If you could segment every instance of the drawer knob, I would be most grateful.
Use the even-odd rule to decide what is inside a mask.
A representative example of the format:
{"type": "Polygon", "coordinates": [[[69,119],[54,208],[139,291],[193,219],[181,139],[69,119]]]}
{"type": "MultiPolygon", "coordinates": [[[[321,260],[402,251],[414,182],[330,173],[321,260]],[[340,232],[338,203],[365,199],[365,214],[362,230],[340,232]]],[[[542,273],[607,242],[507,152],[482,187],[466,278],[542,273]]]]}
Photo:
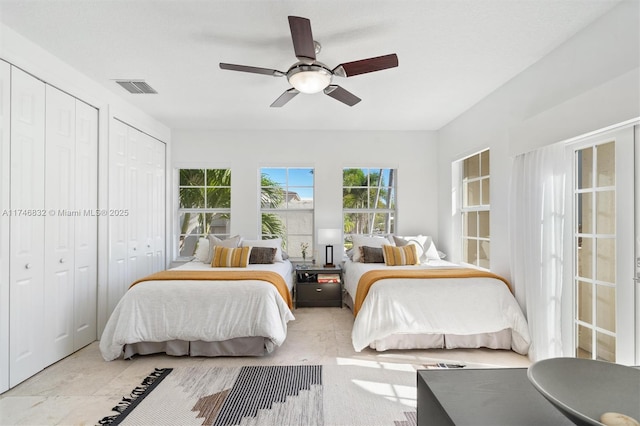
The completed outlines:
{"type": "Polygon", "coordinates": [[[315,292],[322,292],[322,290],[323,289],[319,288],[314,289],[317,291],[315,292]]]}

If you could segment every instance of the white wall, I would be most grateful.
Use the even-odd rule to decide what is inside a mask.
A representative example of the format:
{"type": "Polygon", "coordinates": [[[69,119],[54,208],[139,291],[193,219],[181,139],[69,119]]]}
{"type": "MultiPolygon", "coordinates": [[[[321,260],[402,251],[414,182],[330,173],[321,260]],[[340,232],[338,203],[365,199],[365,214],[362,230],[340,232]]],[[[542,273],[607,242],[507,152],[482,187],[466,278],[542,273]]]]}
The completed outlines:
{"type": "Polygon", "coordinates": [[[599,129],[640,116],[640,1],[624,1],[612,10],[460,116],[439,131],[439,154],[438,243],[440,249],[452,253],[455,246],[451,205],[451,163],[487,147],[491,152],[491,270],[510,278],[508,221],[509,199],[509,185],[513,158],[517,154],[599,129]]]}
{"type": "MultiPolygon", "coordinates": [[[[436,201],[438,192],[437,173],[437,140],[434,132],[279,131],[202,131],[174,130],[172,136],[172,168],[205,167],[232,168],[232,216],[231,233],[241,235],[246,238],[259,238],[259,168],[266,166],[296,166],[313,167],[315,171],[315,228],[342,228],[342,169],[346,167],[381,167],[398,169],[397,184],[397,203],[398,207],[397,232],[407,234],[428,233],[434,236],[438,230],[436,201]]],[[[173,182],[173,188],[177,193],[177,183],[173,182]]]]}

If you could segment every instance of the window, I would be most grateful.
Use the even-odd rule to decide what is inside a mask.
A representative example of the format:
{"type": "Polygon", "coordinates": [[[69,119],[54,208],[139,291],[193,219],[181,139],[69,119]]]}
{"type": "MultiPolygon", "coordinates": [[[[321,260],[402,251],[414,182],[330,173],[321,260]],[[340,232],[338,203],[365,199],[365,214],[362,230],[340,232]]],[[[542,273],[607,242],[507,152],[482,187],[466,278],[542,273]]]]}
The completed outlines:
{"type": "Polygon", "coordinates": [[[198,238],[209,234],[213,234],[221,238],[228,237],[230,232],[231,206],[231,169],[179,169],[179,207],[178,211],[179,221],[179,243],[178,252],[180,257],[188,257],[194,254],[198,238]]]}
{"type": "Polygon", "coordinates": [[[293,259],[303,259],[303,247],[305,247],[305,256],[308,260],[314,257],[313,249],[314,245],[313,237],[314,231],[314,168],[260,168],[261,184],[261,233],[262,239],[283,238],[283,248],[293,259]]]}
{"type": "Polygon", "coordinates": [[[395,232],[396,202],[396,169],[344,168],[343,173],[343,227],[345,239],[345,249],[351,248],[351,236],[355,234],[378,234],[385,235],[395,232]]]}
{"type": "Polygon", "coordinates": [[[489,150],[486,150],[462,160],[461,177],[462,200],[460,213],[461,217],[462,242],[462,262],[486,269],[490,269],[490,169],[489,150]]]}

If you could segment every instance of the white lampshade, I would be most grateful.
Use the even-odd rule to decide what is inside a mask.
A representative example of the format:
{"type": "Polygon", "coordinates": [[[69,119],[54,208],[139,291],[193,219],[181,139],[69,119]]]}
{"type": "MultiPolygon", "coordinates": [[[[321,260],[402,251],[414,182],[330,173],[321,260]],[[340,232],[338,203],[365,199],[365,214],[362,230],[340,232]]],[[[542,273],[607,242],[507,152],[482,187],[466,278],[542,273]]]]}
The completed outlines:
{"type": "Polygon", "coordinates": [[[328,229],[318,229],[318,244],[325,245],[330,245],[335,244],[340,242],[341,238],[341,230],[336,228],[332,228],[328,229]]]}

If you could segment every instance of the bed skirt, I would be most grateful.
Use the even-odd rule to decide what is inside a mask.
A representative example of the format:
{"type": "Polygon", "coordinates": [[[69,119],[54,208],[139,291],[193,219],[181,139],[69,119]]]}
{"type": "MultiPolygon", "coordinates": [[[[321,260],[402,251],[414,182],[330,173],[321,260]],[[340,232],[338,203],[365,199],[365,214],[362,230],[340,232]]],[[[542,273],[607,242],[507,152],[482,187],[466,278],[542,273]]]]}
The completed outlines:
{"type": "MultiPolygon", "coordinates": [[[[469,335],[437,334],[394,334],[387,337],[370,343],[369,347],[377,351],[417,349],[446,349],[469,348],[482,348],[512,350],[511,340],[512,332],[509,328],[498,332],[469,335]]],[[[343,298],[343,303],[353,311],[353,300],[351,296],[345,292],[343,298]]]]}
{"type": "Polygon", "coordinates": [[[262,356],[266,354],[265,337],[241,337],[218,342],[190,341],[175,340],[166,342],[142,342],[124,345],[124,359],[129,359],[136,355],[146,355],[158,353],[163,353],[173,356],[201,356],[208,357],[231,356],[262,356]]]}

